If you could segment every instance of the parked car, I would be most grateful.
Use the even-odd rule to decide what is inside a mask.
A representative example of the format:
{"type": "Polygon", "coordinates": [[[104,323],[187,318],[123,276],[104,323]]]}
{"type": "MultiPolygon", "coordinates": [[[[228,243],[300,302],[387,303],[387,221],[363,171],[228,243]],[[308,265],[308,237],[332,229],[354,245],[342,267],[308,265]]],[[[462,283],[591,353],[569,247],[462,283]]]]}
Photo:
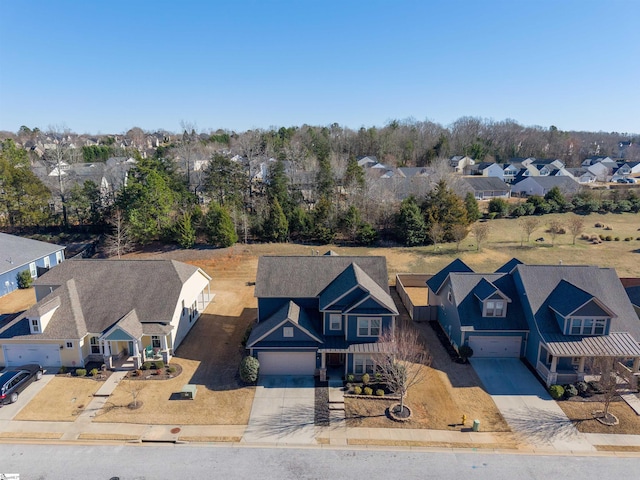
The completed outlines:
{"type": "Polygon", "coordinates": [[[3,405],[17,402],[20,393],[34,381],[40,380],[43,374],[43,370],[41,366],[37,364],[29,364],[24,366],[15,368],[9,368],[0,374],[0,405],[3,405]]]}

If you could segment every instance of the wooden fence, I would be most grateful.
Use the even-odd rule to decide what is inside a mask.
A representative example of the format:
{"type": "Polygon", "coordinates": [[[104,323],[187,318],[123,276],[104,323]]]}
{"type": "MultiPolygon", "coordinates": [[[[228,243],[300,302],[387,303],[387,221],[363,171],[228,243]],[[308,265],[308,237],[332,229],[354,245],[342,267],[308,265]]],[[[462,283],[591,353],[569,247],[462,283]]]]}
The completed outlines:
{"type": "Polygon", "coordinates": [[[417,322],[423,322],[437,320],[437,306],[432,306],[428,304],[428,289],[425,282],[430,279],[433,275],[421,274],[397,274],[395,287],[402,302],[412,319],[417,322]],[[420,296],[425,299],[423,304],[415,305],[406,288],[420,289],[424,290],[424,295],[420,296]]]}

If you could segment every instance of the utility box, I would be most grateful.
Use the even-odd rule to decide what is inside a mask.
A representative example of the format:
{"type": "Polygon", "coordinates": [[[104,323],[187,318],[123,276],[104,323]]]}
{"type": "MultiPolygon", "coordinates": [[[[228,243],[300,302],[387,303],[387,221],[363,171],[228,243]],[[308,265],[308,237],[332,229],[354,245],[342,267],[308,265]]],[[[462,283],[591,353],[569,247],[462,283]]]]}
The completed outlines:
{"type": "Polygon", "coordinates": [[[192,384],[188,384],[184,386],[183,387],[180,392],[180,395],[182,399],[189,399],[194,400],[196,396],[197,390],[197,386],[192,384]]]}
{"type": "Polygon", "coordinates": [[[473,423],[472,429],[474,432],[478,432],[480,427],[480,421],[478,420],[474,420],[473,423]]]}

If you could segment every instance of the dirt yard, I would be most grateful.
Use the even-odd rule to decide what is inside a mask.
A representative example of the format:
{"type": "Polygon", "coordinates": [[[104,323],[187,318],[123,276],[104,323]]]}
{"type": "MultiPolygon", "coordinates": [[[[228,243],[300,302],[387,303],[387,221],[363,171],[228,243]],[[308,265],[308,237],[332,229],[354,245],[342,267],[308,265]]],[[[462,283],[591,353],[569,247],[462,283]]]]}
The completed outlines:
{"type": "Polygon", "coordinates": [[[558,404],[580,432],[587,433],[628,434],[633,434],[637,435],[640,430],[640,418],[625,402],[620,399],[610,404],[609,411],[615,415],[619,421],[619,425],[609,426],[605,425],[593,418],[592,412],[602,410],[603,406],[602,402],[586,401],[577,401],[572,399],[571,401],[559,401],[558,404]]]}
{"type": "Polygon", "coordinates": [[[86,408],[93,398],[93,394],[99,389],[102,383],[89,378],[61,377],[56,376],[21,410],[15,418],[17,420],[73,422],[82,411],[86,408]]]}

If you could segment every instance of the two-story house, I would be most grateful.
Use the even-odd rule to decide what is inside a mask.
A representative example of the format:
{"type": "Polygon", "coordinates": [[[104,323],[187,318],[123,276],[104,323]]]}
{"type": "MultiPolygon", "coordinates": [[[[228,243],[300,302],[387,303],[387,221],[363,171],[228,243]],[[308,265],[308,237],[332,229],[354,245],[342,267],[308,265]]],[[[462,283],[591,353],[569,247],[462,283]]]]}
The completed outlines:
{"type": "Polygon", "coordinates": [[[590,266],[548,265],[524,265],[515,258],[493,273],[476,273],[460,260],[456,260],[427,281],[430,303],[438,305],[438,320],[454,347],[468,345],[474,350],[474,357],[524,357],[546,384],[569,383],[584,379],[594,359],[600,357],[614,357],[628,362],[631,371],[637,375],[640,369],[640,322],[620,280],[613,269],[590,266]]]}
{"type": "Polygon", "coordinates": [[[321,256],[264,256],[259,259],[255,292],[258,302],[257,321],[246,344],[249,354],[259,359],[261,375],[318,375],[324,380],[328,373],[338,375],[372,373],[375,367],[375,357],[379,347],[376,342],[386,329],[395,329],[395,321],[398,311],[389,292],[386,258],[378,256],[340,256],[330,252],[321,256]]]}

